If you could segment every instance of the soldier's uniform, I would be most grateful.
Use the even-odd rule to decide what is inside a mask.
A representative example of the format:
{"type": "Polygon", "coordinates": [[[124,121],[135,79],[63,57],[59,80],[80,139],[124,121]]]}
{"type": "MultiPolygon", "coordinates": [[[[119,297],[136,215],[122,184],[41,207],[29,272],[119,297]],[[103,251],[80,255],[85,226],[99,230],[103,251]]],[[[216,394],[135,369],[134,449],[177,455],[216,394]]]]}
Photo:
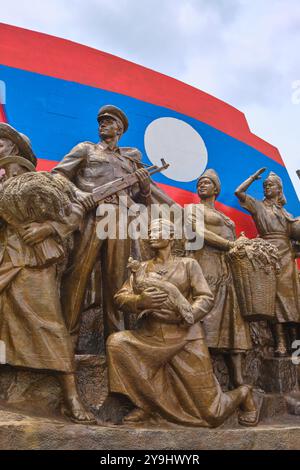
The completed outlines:
{"type": "MultiPolygon", "coordinates": [[[[96,208],[87,215],[81,237],[76,244],[72,261],[72,267],[65,276],[62,288],[62,299],[66,321],[72,334],[77,334],[80,324],[80,314],[83,304],[84,296],[89,279],[97,260],[101,259],[102,284],[104,313],[104,321],[105,335],[124,329],[124,319],[122,313],[117,310],[114,304],[113,297],[123,284],[127,276],[127,262],[130,255],[130,238],[118,239],[119,197],[115,196],[109,200],[110,204],[116,204],[116,216],[117,222],[116,239],[101,240],[97,237],[96,226],[99,219],[96,218],[96,208]]],[[[73,148],[56,167],[53,172],[62,174],[74,183],[78,189],[87,192],[91,192],[96,188],[120,177],[126,176],[141,168],[141,152],[135,148],[121,147],[112,148],[105,142],[96,143],[84,142],[73,148]]],[[[124,191],[131,201],[147,204],[149,200],[149,195],[143,195],[140,190],[139,183],[124,191]]],[[[110,107],[109,112],[114,112],[117,108],[110,107]]]]}

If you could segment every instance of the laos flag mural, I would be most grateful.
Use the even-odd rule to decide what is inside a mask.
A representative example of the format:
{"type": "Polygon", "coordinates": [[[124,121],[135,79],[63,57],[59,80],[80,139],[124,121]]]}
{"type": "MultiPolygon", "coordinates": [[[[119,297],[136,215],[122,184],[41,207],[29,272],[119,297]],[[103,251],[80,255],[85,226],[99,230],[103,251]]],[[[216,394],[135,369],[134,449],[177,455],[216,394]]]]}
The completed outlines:
{"type": "MultiPolygon", "coordinates": [[[[279,152],[275,147],[250,132],[244,113],[208,94],[169,77],[114,56],[62,39],[6,25],[0,23],[0,76],[3,104],[0,110],[0,119],[7,122],[30,137],[35,152],[39,159],[39,169],[48,170],[55,166],[69,150],[81,141],[98,141],[96,116],[99,108],[105,104],[113,104],[124,110],[129,120],[129,128],[122,138],[119,145],[137,147],[142,151],[144,163],[159,163],[162,157],[171,165],[164,174],[157,174],[154,178],[161,188],[181,205],[199,200],[196,193],[196,179],[207,168],[214,168],[221,177],[222,189],[217,206],[235,221],[238,234],[242,229],[249,236],[255,236],[255,229],[250,216],[239,205],[234,195],[235,188],[251,174],[263,166],[279,174],[283,181],[285,194],[288,201],[287,210],[295,215],[300,215],[300,204],[279,152]]],[[[262,182],[255,182],[248,192],[256,197],[262,198],[262,182]]]]}

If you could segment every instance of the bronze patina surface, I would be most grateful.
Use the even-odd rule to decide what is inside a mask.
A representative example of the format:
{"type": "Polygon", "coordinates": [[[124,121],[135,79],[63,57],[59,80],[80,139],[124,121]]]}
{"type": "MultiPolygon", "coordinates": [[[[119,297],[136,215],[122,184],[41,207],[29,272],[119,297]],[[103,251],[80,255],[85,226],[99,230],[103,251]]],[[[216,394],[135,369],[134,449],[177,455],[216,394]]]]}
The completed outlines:
{"type": "Polygon", "coordinates": [[[281,180],[277,175],[271,172],[265,180],[263,184],[264,192],[264,199],[260,201],[245,193],[254,181],[260,179],[265,170],[264,168],[259,170],[238,187],[235,194],[239,199],[241,206],[250,212],[254,220],[260,237],[266,240],[276,247],[279,253],[280,263],[280,269],[277,277],[276,292],[276,301],[274,315],[274,335],[276,343],[275,355],[283,357],[290,353],[289,346],[297,337],[299,329],[300,315],[300,290],[299,277],[295,260],[296,255],[292,243],[294,226],[299,225],[299,219],[295,218],[284,209],[286,201],[281,180]]]}
{"type": "Polygon", "coordinates": [[[84,142],[74,147],[50,173],[35,171],[37,161],[28,138],[7,124],[0,124],[0,168],[3,173],[0,186],[0,339],[5,348],[5,359],[0,366],[0,448],[90,448],[117,449],[183,447],[193,449],[300,448],[299,367],[292,343],[299,338],[300,308],[300,290],[296,259],[299,255],[300,219],[286,213],[282,181],[272,172],[264,182],[264,200],[259,201],[246,193],[251,184],[262,176],[264,169],[259,170],[237,188],[236,194],[241,204],[253,217],[260,237],[253,241],[243,235],[237,239],[233,222],[216,208],[216,199],[221,189],[221,176],[208,169],[198,180],[199,203],[193,206],[204,216],[201,230],[192,215],[189,221],[203,241],[203,247],[183,253],[185,234],[175,241],[175,225],[163,215],[144,221],[148,239],[137,243],[128,236],[110,235],[104,240],[99,237],[96,226],[103,218],[98,211],[108,203],[114,208],[118,229],[128,232],[130,217],[124,226],[121,217],[122,197],[127,196],[126,210],[137,204],[143,205],[149,215],[152,204],[162,202],[170,206],[174,202],[153,184],[150,175],[167,167],[145,169],[140,151],[136,148],[119,146],[119,140],[129,125],[126,114],[116,106],[106,105],[100,108],[98,115],[100,143],[84,142]],[[269,295],[268,302],[261,295],[261,284],[269,295]],[[7,441],[8,428],[12,437],[7,441]]]}
{"type": "Polygon", "coordinates": [[[242,354],[252,349],[252,344],[248,325],[241,315],[228,256],[229,250],[234,247],[236,238],[234,222],[215,207],[215,202],[221,190],[221,184],[218,174],[213,170],[207,170],[198,180],[197,188],[200,199],[200,208],[203,212],[204,220],[204,244],[202,249],[189,253],[196,259],[203,270],[206,279],[214,296],[214,305],[210,312],[203,320],[207,344],[213,353],[219,352],[225,354],[231,376],[232,386],[238,386],[244,383],[242,369],[242,354]]]}

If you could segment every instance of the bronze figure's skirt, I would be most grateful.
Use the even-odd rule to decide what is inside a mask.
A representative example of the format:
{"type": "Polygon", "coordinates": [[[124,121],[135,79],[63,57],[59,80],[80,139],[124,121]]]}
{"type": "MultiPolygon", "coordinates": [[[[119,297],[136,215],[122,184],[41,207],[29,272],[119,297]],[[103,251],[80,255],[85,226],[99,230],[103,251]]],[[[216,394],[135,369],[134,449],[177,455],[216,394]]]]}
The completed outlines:
{"type": "MultiPolygon", "coordinates": [[[[147,336],[147,331],[125,331],[111,335],[108,340],[107,345],[108,365],[110,392],[122,394],[128,397],[135,406],[149,412],[154,412],[165,419],[178,424],[205,427],[216,427],[223,423],[235,410],[241,401],[240,388],[224,394],[213,372],[209,353],[204,339],[188,340],[183,338],[170,339],[159,335],[153,336],[147,336]]],[[[169,329],[173,326],[168,324],[169,329]]],[[[173,325],[176,330],[177,325],[173,325]]]]}
{"type": "Polygon", "coordinates": [[[0,339],[6,343],[6,360],[8,365],[40,369],[46,369],[67,372],[74,371],[72,344],[62,316],[56,276],[56,266],[51,266],[43,269],[20,267],[14,267],[9,261],[1,264],[0,271],[0,339]]]}
{"type": "Polygon", "coordinates": [[[300,288],[297,265],[296,264],[291,242],[285,235],[268,234],[261,237],[276,246],[279,252],[280,272],[277,277],[276,296],[275,310],[276,318],[279,323],[300,322],[300,309],[299,300],[300,288]]]}
{"type": "Polygon", "coordinates": [[[214,296],[214,305],[209,314],[205,316],[203,322],[206,338],[206,342],[209,348],[227,350],[243,351],[251,349],[252,345],[248,325],[243,318],[239,307],[236,293],[234,287],[232,275],[225,253],[217,249],[205,245],[203,249],[193,254],[193,257],[199,262],[206,280],[214,296]]]}
{"type": "Polygon", "coordinates": [[[281,269],[277,277],[275,313],[277,322],[282,323],[300,323],[300,318],[299,292],[300,288],[297,267],[295,261],[295,257],[290,238],[291,233],[295,225],[296,219],[286,212],[284,208],[269,202],[265,198],[262,202],[248,195],[247,194],[245,201],[240,204],[251,213],[255,222],[258,232],[262,238],[273,244],[279,250],[279,258],[281,269]]]}

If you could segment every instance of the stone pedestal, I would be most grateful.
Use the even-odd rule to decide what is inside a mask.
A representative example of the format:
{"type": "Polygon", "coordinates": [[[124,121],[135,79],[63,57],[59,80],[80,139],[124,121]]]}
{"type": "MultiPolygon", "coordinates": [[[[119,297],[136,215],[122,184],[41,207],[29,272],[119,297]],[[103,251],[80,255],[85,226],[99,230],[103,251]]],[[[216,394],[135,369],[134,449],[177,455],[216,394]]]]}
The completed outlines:
{"type": "Polygon", "coordinates": [[[278,418],[280,420],[282,416],[287,414],[288,412],[287,404],[286,400],[285,395],[280,394],[276,394],[264,394],[263,399],[260,415],[260,421],[267,420],[271,420],[275,422],[278,418]]]}
{"type": "MultiPolygon", "coordinates": [[[[9,366],[1,366],[0,371],[0,401],[3,405],[31,413],[38,414],[58,415],[60,411],[60,407],[62,399],[61,389],[57,380],[54,376],[46,372],[16,369],[9,366]]],[[[106,361],[104,356],[84,355],[82,356],[76,356],[77,379],[79,391],[84,403],[89,406],[102,404],[107,394],[107,384],[106,361]]]]}
{"type": "Polygon", "coordinates": [[[285,399],[288,413],[292,415],[295,415],[300,416],[300,392],[293,392],[285,396],[285,399]]]}
{"type": "MultiPolygon", "coordinates": [[[[260,388],[270,389],[268,394],[255,393],[256,399],[261,403],[260,424],[255,428],[246,428],[239,425],[235,413],[219,428],[211,430],[207,429],[181,427],[167,423],[163,423],[155,427],[146,424],[137,428],[122,426],[90,426],[76,425],[63,418],[60,413],[60,406],[62,398],[59,385],[55,377],[43,372],[19,370],[6,366],[0,367],[0,449],[95,449],[99,450],[164,449],[189,449],[193,450],[212,449],[300,449],[300,418],[298,414],[300,399],[300,394],[297,390],[296,380],[291,362],[287,359],[270,359],[263,360],[260,388]]],[[[105,356],[84,355],[76,356],[77,376],[80,394],[88,407],[102,404],[107,394],[107,382],[105,356]]]]}
{"type": "Polygon", "coordinates": [[[0,450],[95,450],[99,451],[124,450],[214,450],[300,450],[300,418],[291,417],[283,417],[275,423],[264,421],[254,428],[234,427],[223,427],[212,429],[177,427],[173,426],[156,428],[147,427],[133,428],[123,426],[105,427],[76,425],[60,419],[48,419],[44,417],[32,417],[21,414],[0,409],[0,450]]]}
{"type": "MultiPolygon", "coordinates": [[[[62,394],[57,379],[47,373],[34,371],[18,370],[4,365],[0,370],[0,401],[4,406],[8,406],[25,412],[43,415],[50,415],[59,416],[62,394]]],[[[262,361],[259,388],[265,391],[261,411],[261,419],[274,418],[288,412],[285,396],[298,391],[296,368],[289,359],[279,359],[269,358],[262,361]]],[[[105,356],[87,355],[76,356],[78,388],[81,396],[85,404],[89,407],[103,403],[107,394],[107,376],[105,356]]],[[[228,422],[233,425],[238,422],[233,415],[228,422]]]]}
{"type": "Polygon", "coordinates": [[[283,394],[298,391],[298,367],[294,365],[290,357],[284,358],[277,358],[271,357],[262,359],[258,381],[258,386],[267,393],[276,393],[283,394]]]}

